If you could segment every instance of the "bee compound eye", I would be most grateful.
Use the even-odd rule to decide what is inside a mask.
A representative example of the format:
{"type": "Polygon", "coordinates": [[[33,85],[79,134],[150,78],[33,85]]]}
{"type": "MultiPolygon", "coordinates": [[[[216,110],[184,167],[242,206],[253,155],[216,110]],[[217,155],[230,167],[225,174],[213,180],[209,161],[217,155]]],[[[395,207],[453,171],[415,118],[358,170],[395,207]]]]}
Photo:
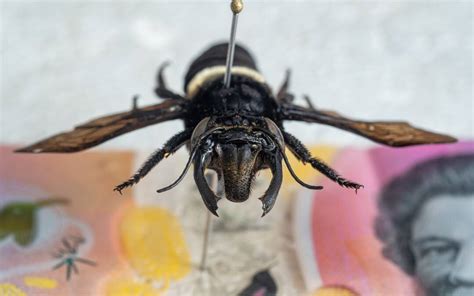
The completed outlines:
{"type": "Polygon", "coordinates": [[[275,122],[268,118],[265,118],[265,122],[267,123],[268,129],[271,132],[278,142],[277,144],[281,147],[279,148],[283,148],[285,147],[284,138],[282,133],[278,126],[277,126],[275,122]]]}
{"type": "Polygon", "coordinates": [[[208,129],[208,123],[210,119],[209,117],[206,117],[199,122],[194,129],[194,130],[191,137],[191,147],[193,148],[199,141],[201,137],[208,129]]]}
{"type": "Polygon", "coordinates": [[[255,151],[259,149],[259,145],[255,144],[251,144],[251,146],[250,147],[252,151],[255,151]]]}

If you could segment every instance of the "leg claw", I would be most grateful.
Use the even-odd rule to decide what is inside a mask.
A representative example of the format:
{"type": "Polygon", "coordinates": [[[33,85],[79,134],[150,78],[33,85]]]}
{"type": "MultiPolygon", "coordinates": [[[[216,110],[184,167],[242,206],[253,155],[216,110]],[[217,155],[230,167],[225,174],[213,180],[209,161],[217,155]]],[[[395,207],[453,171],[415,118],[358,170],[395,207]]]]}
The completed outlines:
{"type": "Polygon", "coordinates": [[[362,188],[364,188],[364,186],[360,184],[348,180],[341,178],[337,180],[337,183],[342,186],[347,188],[354,189],[357,195],[357,191],[362,188]]]}

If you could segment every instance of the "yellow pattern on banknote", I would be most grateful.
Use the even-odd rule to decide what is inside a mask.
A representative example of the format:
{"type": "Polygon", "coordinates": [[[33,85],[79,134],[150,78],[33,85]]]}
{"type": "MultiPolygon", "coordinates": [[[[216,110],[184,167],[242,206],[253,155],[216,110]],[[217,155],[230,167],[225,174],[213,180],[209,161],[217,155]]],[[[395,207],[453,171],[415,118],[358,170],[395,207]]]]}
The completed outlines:
{"type": "Polygon", "coordinates": [[[135,272],[124,271],[121,275],[114,276],[106,282],[105,291],[106,295],[158,295],[167,289],[171,280],[177,280],[182,278],[190,272],[190,256],[182,229],[177,218],[166,209],[155,207],[139,208],[133,207],[128,209],[120,223],[119,229],[124,255],[135,272]],[[161,288],[156,288],[157,284],[161,285],[161,288]]]}
{"type": "Polygon", "coordinates": [[[133,208],[126,213],[121,223],[120,228],[121,238],[125,254],[134,269],[143,277],[147,279],[162,281],[167,280],[175,280],[184,277],[190,270],[190,257],[181,227],[177,218],[166,209],[155,207],[156,208],[149,207],[145,208],[133,208]]]}
{"type": "Polygon", "coordinates": [[[22,278],[26,286],[44,289],[53,289],[57,287],[57,281],[53,279],[45,277],[43,277],[26,276],[26,277],[22,278]]]}
{"type": "Polygon", "coordinates": [[[26,293],[16,286],[10,283],[0,283],[0,295],[19,296],[26,296],[26,293]]]}
{"type": "Polygon", "coordinates": [[[135,279],[134,280],[131,275],[129,276],[118,276],[110,280],[107,284],[105,292],[105,295],[112,296],[127,296],[131,295],[152,296],[158,296],[162,295],[158,291],[154,289],[151,283],[146,282],[135,279]]]}

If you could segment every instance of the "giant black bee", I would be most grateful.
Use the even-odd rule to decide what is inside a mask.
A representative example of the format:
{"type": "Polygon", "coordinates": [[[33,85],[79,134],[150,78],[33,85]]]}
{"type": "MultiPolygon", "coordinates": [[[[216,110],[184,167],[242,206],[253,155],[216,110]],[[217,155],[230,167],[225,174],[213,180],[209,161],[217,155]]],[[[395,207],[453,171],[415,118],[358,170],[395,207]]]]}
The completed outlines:
{"type": "Polygon", "coordinates": [[[78,126],[72,131],[56,135],[17,151],[22,152],[76,152],[95,146],[125,133],[157,123],[177,119],[184,120],[184,130],[175,135],[161,148],[155,151],[132,177],[115,188],[118,192],[137,183],[164,158],[172,154],[185,144],[189,148],[190,156],[182,174],[174,183],[157,191],[163,192],[177,185],[183,178],[190,166],[194,163],[194,179],[206,207],[217,217],[217,203],[220,198],[209,186],[204,176],[206,169],[215,171],[224,190],[226,198],[233,202],[242,202],[248,199],[255,176],[259,170],[271,169],[272,177],[269,187],[261,198],[264,216],[274,206],[282,181],[282,162],[284,162],[297,182],[308,188],[318,190],[323,187],[309,185],[300,180],[293,171],[285,153],[285,147],[304,163],[310,164],[313,168],[340,185],[357,190],[363,186],[339,175],[335,170],[310,154],[308,150],[296,137],[284,130],[283,122],[291,120],[325,124],[358,134],[379,143],[397,147],[422,144],[455,142],[454,138],[416,128],[405,122],[370,122],[350,119],[334,112],[315,109],[308,100],[308,108],[293,104],[294,96],[288,91],[290,76],[288,71],[278,92],[274,93],[258,70],[255,60],[243,46],[236,44],[230,87],[223,87],[228,43],[223,43],[212,46],[195,59],[190,66],[184,79],[184,96],[174,92],[167,87],[164,77],[165,62],[159,69],[155,94],[165,102],[141,108],[137,107],[135,100],[131,111],[99,118],[78,126]]]}

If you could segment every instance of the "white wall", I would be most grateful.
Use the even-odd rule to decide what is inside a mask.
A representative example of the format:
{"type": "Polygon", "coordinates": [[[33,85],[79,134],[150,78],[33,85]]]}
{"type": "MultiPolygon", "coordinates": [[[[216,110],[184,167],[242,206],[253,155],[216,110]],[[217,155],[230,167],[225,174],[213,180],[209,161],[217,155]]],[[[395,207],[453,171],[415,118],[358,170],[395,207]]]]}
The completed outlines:
{"type": "MultiPolygon", "coordinates": [[[[364,2],[314,1],[288,2],[247,0],[239,21],[237,37],[253,51],[263,73],[275,88],[279,85],[288,66],[293,69],[292,91],[298,95],[309,94],[317,106],[362,119],[399,119],[408,120],[419,126],[465,138],[473,138],[472,49],[473,4],[469,1],[364,2]]],[[[1,131],[1,143],[25,144],[64,130],[95,117],[130,108],[132,94],[142,95],[141,104],[156,103],[153,92],[154,78],[158,65],[166,59],[173,62],[167,73],[169,82],[174,89],[181,90],[183,77],[190,61],[210,43],[228,38],[231,20],[228,1],[202,1],[92,2],[2,2],[1,131]]],[[[171,122],[141,130],[107,143],[101,147],[147,149],[159,146],[182,127],[181,122],[171,122]]],[[[370,145],[369,141],[329,127],[292,123],[286,127],[305,142],[350,145],[370,145]]]]}

